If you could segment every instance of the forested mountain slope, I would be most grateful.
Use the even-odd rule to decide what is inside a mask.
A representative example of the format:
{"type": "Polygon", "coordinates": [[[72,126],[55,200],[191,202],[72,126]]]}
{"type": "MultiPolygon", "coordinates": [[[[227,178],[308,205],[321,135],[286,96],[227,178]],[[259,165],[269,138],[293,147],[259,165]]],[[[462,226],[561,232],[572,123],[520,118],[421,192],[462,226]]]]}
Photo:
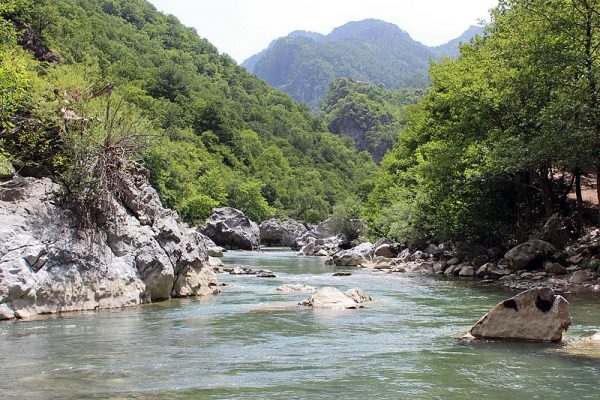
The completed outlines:
{"type": "Polygon", "coordinates": [[[243,63],[246,68],[273,86],[286,92],[296,99],[310,105],[312,110],[316,110],[330,83],[337,78],[349,78],[360,81],[366,81],[376,85],[383,84],[387,89],[424,88],[429,84],[427,75],[430,59],[457,53],[459,42],[468,41],[476,34],[481,32],[470,28],[460,38],[438,48],[430,48],[414,40],[404,31],[393,24],[378,20],[369,19],[348,23],[335,29],[327,35],[298,31],[272,42],[268,48],[243,63]]]}
{"type": "Polygon", "coordinates": [[[342,136],[351,137],[359,151],[367,150],[376,162],[380,162],[385,154],[397,142],[398,134],[404,125],[404,106],[417,102],[424,91],[404,89],[406,90],[393,89],[387,90],[382,87],[369,84],[365,82],[359,82],[346,78],[341,78],[332,82],[326,95],[322,102],[319,115],[324,118],[330,131],[342,136]]]}
{"type": "MultiPolygon", "coordinates": [[[[323,121],[309,114],[308,108],[259,80],[190,29],[182,26],[175,17],[161,14],[145,0],[10,0],[0,5],[2,24],[0,72],[2,94],[2,152],[20,171],[35,170],[42,174],[61,178],[75,170],[63,148],[60,118],[82,103],[80,112],[91,116],[85,121],[107,120],[118,124],[130,118],[136,120],[128,127],[151,136],[150,144],[139,155],[151,172],[151,179],[165,204],[178,210],[190,222],[201,223],[215,205],[230,205],[241,209],[258,221],[276,213],[314,222],[326,217],[335,203],[352,192],[365,192],[375,167],[367,153],[358,154],[348,141],[329,133],[323,121]],[[19,48],[26,26],[61,58],[61,63],[41,63],[19,48]],[[123,119],[109,119],[117,105],[128,111],[123,119]],[[21,122],[25,118],[40,122],[25,128],[21,122]]],[[[106,124],[99,130],[105,143],[110,134],[106,124]]]]}

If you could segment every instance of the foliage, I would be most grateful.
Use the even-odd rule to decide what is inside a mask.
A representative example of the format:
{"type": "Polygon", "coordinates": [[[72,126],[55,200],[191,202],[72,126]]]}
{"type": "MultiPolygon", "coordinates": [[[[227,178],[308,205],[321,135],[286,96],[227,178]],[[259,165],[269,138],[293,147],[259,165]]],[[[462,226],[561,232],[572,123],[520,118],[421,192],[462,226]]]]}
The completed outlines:
{"type": "MultiPolygon", "coordinates": [[[[461,55],[457,60],[446,59],[430,67],[432,86],[419,105],[411,108],[397,145],[382,162],[382,170],[367,204],[367,214],[373,233],[416,243],[434,240],[448,240],[497,242],[512,236],[522,237],[532,225],[558,211],[573,212],[566,196],[583,172],[594,170],[599,165],[600,113],[598,94],[600,2],[579,0],[505,0],[493,11],[491,24],[487,27],[485,36],[461,47],[461,55]]],[[[580,216],[582,202],[579,197],[576,210],[580,216]]]]}
{"type": "Polygon", "coordinates": [[[354,81],[347,78],[342,78],[332,82],[321,104],[321,114],[327,123],[330,131],[335,133],[353,138],[356,148],[360,151],[367,150],[376,162],[380,162],[384,155],[396,142],[397,135],[403,124],[403,109],[405,105],[416,102],[421,91],[409,90],[387,90],[382,87],[354,81]]]}
{"type": "MultiPolygon", "coordinates": [[[[159,13],[152,5],[142,0],[24,0],[21,6],[0,9],[8,22],[19,21],[32,27],[50,47],[60,54],[64,66],[52,66],[36,63],[21,68],[11,54],[24,54],[13,42],[0,52],[0,60],[10,57],[10,63],[0,62],[0,73],[7,77],[0,84],[1,106],[11,110],[1,114],[12,122],[14,116],[26,117],[29,124],[19,123],[18,132],[7,132],[7,148],[21,166],[37,165],[46,174],[64,177],[70,156],[85,154],[85,146],[91,146],[95,158],[101,150],[101,127],[85,126],[86,138],[95,138],[93,142],[78,142],[61,131],[61,95],[56,97],[53,92],[75,87],[87,95],[94,82],[115,82],[113,99],[120,98],[135,118],[145,121],[143,132],[161,132],[160,138],[142,154],[144,163],[151,171],[151,180],[166,205],[177,209],[186,221],[199,225],[213,206],[233,205],[260,221],[274,214],[287,215],[314,222],[326,218],[336,203],[374,176],[377,168],[369,158],[356,153],[349,142],[328,132],[323,121],[310,115],[307,108],[265,84],[236,64],[230,57],[218,53],[214,46],[198,36],[194,30],[182,26],[176,18],[159,13]],[[77,86],[64,81],[78,78],[77,86]]],[[[105,113],[88,103],[75,113],[80,117],[94,120],[105,113]]],[[[94,165],[94,160],[84,160],[86,166],[94,165]]]]}
{"type": "Polygon", "coordinates": [[[353,241],[358,239],[364,229],[364,224],[361,213],[362,207],[360,200],[356,196],[352,196],[339,203],[335,206],[332,214],[330,227],[331,233],[338,235],[343,235],[347,241],[353,241]]]}

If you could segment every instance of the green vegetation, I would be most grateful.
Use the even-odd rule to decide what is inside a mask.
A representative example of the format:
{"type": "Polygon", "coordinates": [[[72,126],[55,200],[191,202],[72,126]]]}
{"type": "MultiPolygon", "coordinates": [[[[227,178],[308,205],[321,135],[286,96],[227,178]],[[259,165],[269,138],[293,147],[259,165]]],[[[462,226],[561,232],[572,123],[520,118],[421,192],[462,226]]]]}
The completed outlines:
{"type": "Polygon", "coordinates": [[[384,155],[397,141],[398,133],[403,125],[404,114],[403,109],[406,104],[415,103],[422,91],[408,90],[387,90],[380,86],[376,86],[363,82],[357,82],[347,78],[342,78],[332,82],[321,106],[321,115],[327,123],[330,131],[339,135],[351,137],[359,151],[367,150],[376,162],[380,162],[384,155]]]}
{"type": "Polygon", "coordinates": [[[260,221],[272,215],[284,215],[315,223],[327,217],[337,202],[354,192],[365,194],[377,169],[367,153],[357,154],[350,141],[329,133],[321,119],[311,116],[307,108],[259,80],[197,35],[195,31],[181,25],[175,17],[163,15],[144,0],[11,0],[0,5],[2,47],[0,53],[0,133],[3,149],[18,170],[51,176],[85,192],[89,182],[83,182],[83,172],[93,171],[107,149],[126,147],[128,159],[141,161],[150,169],[152,182],[166,206],[177,209],[185,220],[199,225],[208,216],[212,207],[229,205],[240,208],[252,218],[260,221]],[[37,61],[15,43],[24,35],[12,28],[15,21],[29,28],[61,57],[61,65],[37,61]],[[77,119],[64,122],[65,113],[77,119]],[[82,162],[87,168],[77,168],[82,162]]]}
{"type": "Polygon", "coordinates": [[[244,66],[271,85],[284,91],[296,99],[309,105],[316,112],[332,81],[339,78],[349,78],[359,81],[364,81],[390,89],[421,88],[428,86],[427,71],[431,59],[456,53],[460,41],[468,41],[481,30],[471,28],[460,38],[438,48],[430,48],[414,40],[410,36],[395,25],[378,20],[369,19],[364,21],[351,22],[335,29],[328,35],[321,35],[311,32],[298,31],[275,41],[268,48],[244,62],[244,66]]]}
{"type": "MultiPolygon", "coordinates": [[[[10,0],[0,4],[0,174],[10,173],[13,166],[23,174],[51,176],[62,184],[74,207],[100,208],[103,194],[116,191],[114,183],[129,162],[140,161],[151,171],[151,180],[167,206],[177,209],[186,221],[200,225],[214,206],[230,205],[241,209],[258,222],[272,216],[288,216],[308,222],[318,222],[332,214],[338,231],[353,239],[359,229],[355,222],[362,216],[368,221],[370,236],[383,236],[414,245],[435,241],[458,241],[491,244],[523,239],[535,226],[557,211],[574,216],[579,228],[584,222],[581,176],[600,171],[600,3],[584,0],[503,0],[494,11],[484,36],[461,46],[460,58],[434,63],[430,70],[431,88],[423,92],[389,90],[349,79],[333,81],[319,116],[312,116],[307,108],[255,78],[171,16],[164,16],[143,0],[10,0]],[[352,141],[378,159],[392,143],[378,170],[367,152],[356,153],[352,141]],[[16,44],[27,34],[29,52],[16,44]],[[56,51],[63,63],[48,62],[56,51]],[[42,46],[33,38],[39,37],[52,48],[42,46]],[[577,194],[575,203],[568,199],[569,192],[577,194]]],[[[356,26],[350,25],[329,35],[347,44],[356,26]]],[[[381,31],[361,27],[356,34],[373,41],[381,31]]],[[[292,38],[326,43],[322,37],[307,38],[298,33],[292,38]]],[[[319,68],[308,75],[320,78],[319,68]]]]}
{"type": "Polygon", "coordinates": [[[599,165],[600,123],[599,91],[600,43],[600,2],[584,0],[503,0],[493,12],[493,19],[484,37],[461,47],[461,57],[455,60],[446,59],[430,68],[432,87],[418,105],[410,106],[407,125],[400,135],[400,143],[383,160],[381,173],[368,201],[367,212],[373,234],[386,236],[408,243],[448,240],[495,243],[509,238],[522,239],[529,229],[555,212],[573,213],[581,227],[583,210],[580,180],[582,174],[596,171],[599,165]],[[574,190],[578,199],[574,206],[567,201],[567,194],[574,190]]]}
{"type": "Polygon", "coordinates": [[[352,196],[339,203],[335,206],[332,215],[330,229],[331,233],[338,235],[342,235],[347,242],[351,242],[357,240],[364,231],[364,222],[362,219],[362,205],[360,199],[354,196],[352,196]]]}

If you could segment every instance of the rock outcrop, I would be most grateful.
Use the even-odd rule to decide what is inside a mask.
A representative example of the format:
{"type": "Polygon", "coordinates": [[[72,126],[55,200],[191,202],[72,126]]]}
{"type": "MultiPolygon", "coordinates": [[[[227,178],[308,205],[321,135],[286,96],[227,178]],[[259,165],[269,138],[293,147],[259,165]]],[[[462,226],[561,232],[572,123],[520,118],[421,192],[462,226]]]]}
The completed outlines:
{"type": "Polygon", "coordinates": [[[571,323],[568,301],[561,296],[556,294],[551,288],[536,288],[521,293],[500,303],[478,321],[468,332],[469,337],[482,338],[543,341],[551,341],[556,342],[562,340],[562,334],[571,323]]]}
{"type": "Polygon", "coordinates": [[[92,229],[77,228],[77,222],[71,212],[62,205],[57,194],[60,187],[46,178],[16,178],[0,185],[0,306],[0,319],[25,318],[38,314],[125,307],[167,298],[213,294],[220,292],[214,272],[204,267],[208,259],[203,238],[197,231],[180,222],[176,213],[163,208],[156,192],[148,183],[145,170],[133,170],[119,182],[120,199],[111,198],[111,205],[98,213],[98,226],[92,229]]]}
{"type": "Polygon", "coordinates": [[[298,222],[292,219],[281,220],[281,219],[272,218],[264,222],[260,225],[260,240],[262,245],[273,246],[294,247],[297,239],[301,237],[308,232],[305,226],[298,222]]]}
{"type": "Polygon", "coordinates": [[[257,224],[249,219],[244,213],[236,209],[228,207],[216,208],[212,210],[212,214],[200,230],[205,235],[218,245],[228,249],[252,250],[259,249],[260,245],[260,230],[257,224]]]}
{"type": "Polygon", "coordinates": [[[352,289],[344,293],[333,287],[325,287],[320,289],[312,296],[310,298],[299,303],[299,305],[313,307],[313,308],[354,309],[364,307],[364,303],[372,300],[365,292],[358,288],[352,289]]]}
{"type": "Polygon", "coordinates": [[[301,236],[297,238],[291,249],[297,250],[301,249],[312,241],[323,239],[327,239],[335,237],[331,232],[331,227],[332,223],[330,219],[327,219],[314,227],[310,230],[301,236]]]}

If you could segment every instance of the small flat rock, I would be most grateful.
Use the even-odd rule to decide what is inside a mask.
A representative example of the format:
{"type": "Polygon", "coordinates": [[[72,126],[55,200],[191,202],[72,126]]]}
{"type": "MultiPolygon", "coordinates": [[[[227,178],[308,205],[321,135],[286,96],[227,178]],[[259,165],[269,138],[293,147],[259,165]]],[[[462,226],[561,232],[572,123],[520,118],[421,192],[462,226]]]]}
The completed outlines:
{"type": "Polygon", "coordinates": [[[260,272],[256,274],[256,277],[261,278],[276,278],[276,275],[271,272],[260,272]]]}
{"type": "Polygon", "coordinates": [[[354,309],[363,307],[363,300],[370,297],[360,289],[356,288],[348,291],[352,296],[352,297],[333,287],[325,287],[320,289],[312,296],[310,298],[299,303],[302,306],[307,306],[315,308],[346,309],[354,309]]]}
{"type": "Polygon", "coordinates": [[[353,275],[349,272],[337,272],[332,275],[332,276],[337,277],[341,277],[349,276],[353,275]]]}
{"type": "Polygon", "coordinates": [[[312,286],[299,284],[284,284],[276,289],[276,292],[280,294],[292,294],[297,293],[316,292],[317,288],[312,286]]]}
{"type": "Polygon", "coordinates": [[[256,275],[258,272],[249,268],[243,267],[236,267],[228,273],[230,273],[232,275],[256,275]]]}

